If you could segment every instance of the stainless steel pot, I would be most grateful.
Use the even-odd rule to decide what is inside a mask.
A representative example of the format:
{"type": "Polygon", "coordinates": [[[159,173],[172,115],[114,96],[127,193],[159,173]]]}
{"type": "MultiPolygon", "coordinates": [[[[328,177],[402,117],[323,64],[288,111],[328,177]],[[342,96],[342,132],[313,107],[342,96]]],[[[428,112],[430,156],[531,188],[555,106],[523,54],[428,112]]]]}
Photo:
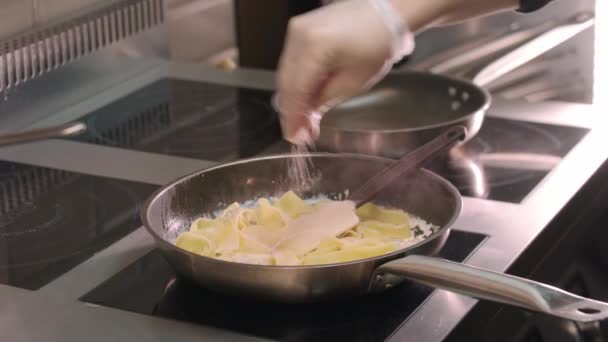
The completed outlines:
{"type": "MultiPolygon", "coordinates": [[[[435,65],[422,65],[423,71],[408,71],[391,73],[368,92],[352,98],[328,111],[321,121],[320,135],[316,145],[320,151],[358,153],[396,158],[418,147],[452,126],[463,125],[467,128],[469,141],[477,134],[482,125],[486,110],[490,107],[491,95],[483,88],[493,81],[592,26],[594,21],[592,13],[580,13],[564,21],[548,24],[522,32],[513,33],[502,40],[500,44],[490,44],[500,46],[517,42],[517,47],[498,57],[494,56],[480,68],[471,68],[456,61],[458,55],[444,62],[434,61],[435,65]],[[433,73],[449,70],[460,77],[455,77],[433,73]]],[[[472,51],[466,56],[459,56],[466,61],[478,52],[472,51]]]]}
{"type": "MultiPolygon", "coordinates": [[[[223,208],[233,202],[241,202],[264,196],[277,196],[295,187],[289,175],[290,165],[295,155],[277,155],[244,160],[217,166],[185,176],[163,187],[151,196],[142,209],[142,221],[166,259],[181,275],[204,287],[227,294],[290,302],[308,302],[358,296],[381,291],[399,284],[406,279],[474,297],[508,304],[578,321],[590,321],[608,318],[608,304],[580,297],[537,282],[480,269],[432,257],[442,247],[448,236],[452,225],[460,214],[462,201],[458,191],[448,182],[439,176],[426,170],[419,170],[379,194],[376,202],[405,210],[439,226],[438,230],[419,243],[387,255],[344,263],[314,266],[266,266],[229,262],[197,255],[176,247],[172,240],[196,218],[223,208]]],[[[371,156],[340,154],[310,154],[314,169],[314,183],[301,195],[305,197],[320,194],[334,196],[355,188],[364,180],[391,164],[392,160],[371,156]]]]}

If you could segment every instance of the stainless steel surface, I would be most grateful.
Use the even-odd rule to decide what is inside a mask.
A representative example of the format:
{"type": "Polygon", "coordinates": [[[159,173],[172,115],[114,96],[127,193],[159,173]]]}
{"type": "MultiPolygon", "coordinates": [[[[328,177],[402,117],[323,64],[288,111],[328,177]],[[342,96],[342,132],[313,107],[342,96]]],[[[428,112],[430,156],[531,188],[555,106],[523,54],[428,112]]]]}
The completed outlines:
{"type": "MultiPolygon", "coordinates": [[[[548,285],[522,278],[498,273],[445,260],[423,256],[413,255],[381,265],[374,276],[378,279],[385,279],[388,274],[405,277],[428,285],[473,297],[511,305],[545,313],[554,316],[578,322],[589,322],[602,320],[608,318],[608,303],[587,299],[548,285]]],[[[385,287],[387,283],[381,282],[375,286],[385,287]]]]}
{"type": "Polygon", "coordinates": [[[350,99],[327,112],[321,122],[320,135],[317,144],[320,149],[333,152],[352,152],[396,158],[414,149],[443,131],[455,125],[463,125],[468,129],[467,141],[476,135],[482,125],[485,112],[490,104],[490,94],[481,88],[593,25],[593,15],[589,13],[580,13],[556,25],[551,25],[539,35],[534,35],[535,31],[525,32],[524,39],[516,35],[512,39],[529,40],[514,49],[507,52],[499,57],[495,57],[472,77],[472,84],[447,76],[440,77],[432,73],[400,72],[390,75],[370,91],[350,99]]]}
{"type": "MultiPolygon", "coordinates": [[[[111,309],[83,304],[77,299],[154,247],[154,241],[143,227],[35,293],[0,285],[0,297],[4,299],[0,312],[0,329],[7,340],[40,341],[42,335],[46,341],[98,341],[160,340],[194,341],[207,340],[236,341],[257,340],[250,336],[236,335],[231,332],[127,313],[111,309]],[[31,321],[39,323],[32,329],[31,321]]],[[[459,230],[484,234],[489,236],[464,264],[503,273],[523,251],[550,223],[553,218],[608,157],[605,147],[608,126],[604,122],[602,109],[589,105],[558,102],[531,103],[496,99],[487,115],[501,118],[590,128],[590,132],[520,205],[465,197],[462,214],[453,225],[459,230]],[[518,223],[513,225],[513,217],[517,217],[518,223]]],[[[204,66],[156,62],[149,63],[136,74],[122,68],[102,79],[103,73],[91,81],[86,93],[60,92],[44,99],[48,105],[35,104],[54,114],[45,118],[31,119],[32,112],[18,111],[26,120],[5,123],[22,130],[60,124],[74,120],[145,85],[164,77],[273,90],[274,73],[243,69],[227,72],[204,66]],[[116,80],[108,81],[116,72],[126,74],[116,80]]],[[[174,157],[67,141],[50,140],[0,149],[0,159],[58,168],[71,171],[163,185],[181,176],[216,164],[211,161],[174,157]]],[[[476,303],[476,299],[437,289],[416,311],[389,340],[437,341],[443,339],[476,303]]]]}
{"type": "Polygon", "coordinates": [[[594,23],[593,13],[587,12],[581,12],[564,20],[558,20],[552,19],[532,27],[503,34],[490,34],[478,39],[453,47],[407,66],[407,69],[437,73],[470,79],[491,70],[495,70],[497,64],[508,65],[497,74],[493,74],[488,80],[481,80],[475,83],[486,88],[493,82],[513,70],[540,55],[584,30],[594,23]],[[557,39],[550,37],[557,35],[557,39]]]}
{"type": "MultiPolygon", "coordinates": [[[[511,12],[507,12],[464,22],[460,24],[426,31],[417,36],[417,48],[407,63],[415,64],[422,63],[448,49],[472,42],[485,37],[495,36],[499,37],[510,31],[525,30],[536,27],[548,22],[559,22],[577,13],[601,10],[600,2],[595,0],[582,0],[576,1],[556,0],[551,2],[541,10],[523,15],[511,12]]],[[[550,72],[560,79],[555,81],[555,86],[568,79],[566,74],[571,73],[577,74],[578,79],[576,84],[582,89],[575,93],[560,95],[549,99],[554,100],[582,103],[591,103],[594,91],[592,84],[597,77],[594,71],[595,60],[594,53],[594,43],[601,31],[597,28],[584,31],[551,51],[536,58],[535,61],[543,61],[551,55],[568,53],[571,57],[562,59],[557,63],[553,63],[550,72]]],[[[492,93],[493,97],[498,98],[500,94],[492,93]]],[[[517,100],[526,100],[521,97],[517,100]]]]}
{"type": "Polygon", "coordinates": [[[75,136],[84,133],[87,128],[85,124],[81,122],[74,122],[70,123],[48,128],[28,131],[14,134],[0,135],[0,147],[31,142],[46,139],[58,138],[75,136]]]}
{"type": "MultiPolygon", "coordinates": [[[[224,164],[186,176],[165,186],[152,195],[142,210],[142,221],[171,265],[182,275],[201,285],[223,293],[252,296],[272,300],[291,302],[307,302],[363,295],[370,291],[369,283],[375,269],[385,262],[414,253],[435,254],[445,242],[452,224],[460,214],[461,200],[459,193],[450,183],[429,171],[417,170],[409,175],[406,180],[394,182],[390,188],[377,195],[375,202],[406,210],[442,228],[425,239],[409,247],[385,255],[347,263],[312,266],[267,266],[229,262],[194,254],[178,247],[172,242],[179,232],[186,230],[194,219],[223,208],[226,203],[241,202],[261,197],[278,196],[294,188],[294,180],[289,177],[290,159],[301,157],[290,155],[279,155],[250,159],[224,164]]],[[[347,190],[357,187],[361,179],[367,179],[391,164],[391,160],[352,155],[312,154],[310,158],[314,166],[313,173],[315,181],[302,195],[306,197],[320,195],[326,195],[336,199],[347,190]]]]}
{"type": "Polygon", "coordinates": [[[556,26],[549,29],[538,36],[507,53],[486,66],[480,71],[475,74],[471,81],[480,86],[484,86],[540,55],[571,38],[594,24],[594,18],[592,13],[579,13],[556,26]]]}
{"type": "Polygon", "coordinates": [[[110,4],[77,17],[49,24],[41,28],[36,28],[12,38],[0,42],[0,92],[14,87],[88,55],[111,44],[137,34],[151,27],[161,24],[164,20],[163,5],[162,0],[127,0],[110,4]]]}
{"type": "Polygon", "coordinates": [[[578,94],[584,92],[583,81],[579,74],[566,70],[559,74],[550,71],[556,66],[574,57],[572,55],[566,56],[562,56],[546,57],[539,61],[530,63],[511,72],[507,77],[503,77],[497,82],[493,82],[487,87],[496,97],[506,99],[517,99],[522,98],[530,102],[538,102],[558,98],[574,97],[578,94]]]}
{"type": "Polygon", "coordinates": [[[485,35],[484,36],[447,49],[439,52],[424,59],[402,67],[401,70],[406,69],[421,71],[426,71],[454,76],[458,75],[463,69],[467,69],[476,64],[498,53],[503,52],[507,49],[515,47],[520,44],[543,32],[547,29],[553,27],[557,24],[555,21],[547,21],[533,27],[513,32],[509,31],[505,33],[496,33],[485,35]]]}
{"type": "Polygon", "coordinates": [[[164,60],[159,57],[166,53],[162,43],[166,28],[161,25],[141,33],[127,40],[114,43],[110,47],[96,51],[86,57],[72,62],[43,76],[21,84],[17,87],[4,90],[0,96],[0,133],[11,133],[33,128],[43,128],[77,120],[82,114],[79,110],[97,104],[102,99],[109,100],[133,90],[151,77],[158,77],[167,67],[164,60]],[[72,119],[65,120],[71,115],[72,119]]]}
{"type": "Polygon", "coordinates": [[[465,126],[456,126],[447,130],[437,137],[413,151],[400,158],[400,159],[384,169],[350,193],[349,199],[355,202],[357,208],[359,207],[372,199],[385,188],[395,182],[398,178],[405,177],[412,171],[421,167],[427,162],[438,156],[465,139],[467,133],[465,126]]]}
{"type": "Polygon", "coordinates": [[[169,33],[169,41],[171,53],[171,60],[189,63],[210,63],[218,53],[231,49],[235,46],[234,17],[233,1],[227,0],[165,0],[166,10],[166,21],[169,33]],[[193,44],[192,41],[199,41],[202,37],[204,38],[201,44],[193,44]]]}

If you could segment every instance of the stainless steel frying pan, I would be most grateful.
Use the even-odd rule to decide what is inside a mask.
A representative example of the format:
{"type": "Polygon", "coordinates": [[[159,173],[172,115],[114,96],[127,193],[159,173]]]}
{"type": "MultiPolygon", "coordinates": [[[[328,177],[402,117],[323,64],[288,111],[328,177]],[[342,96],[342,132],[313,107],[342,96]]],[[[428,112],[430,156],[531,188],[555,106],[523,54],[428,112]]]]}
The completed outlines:
{"type": "MultiPolygon", "coordinates": [[[[480,269],[432,257],[442,247],[448,236],[452,225],[460,213],[462,202],[458,192],[448,181],[422,168],[379,194],[374,202],[400,208],[439,226],[438,230],[419,243],[390,254],[346,263],[312,266],[263,266],[224,261],[197,255],[176,247],[172,242],[179,233],[188,228],[191,222],[202,215],[224,208],[232,202],[241,202],[264,196],[276,196],[294,188],[287,171],[294,155],[277,155],[233,162],[193,173],[163,187],[153,194],[143,207],[142,218],[144,225],[169,263],[183,276],[202,286],[222,293],[288,302],[308,302],[358,296],[379,292],[398,285],[406,279],[478,298],[504,303],[577,321],[590,321],[608,318],[608,304],[580,297],[550,286],[529,280],[480,269]]],[[[363,179],[367,179],[395,161],[378,157],[346,154],[311,154],[316,182],[302,196],[342,194],[345,190],[357,188],[363,179]]]]}
{"type": "MultiPolygon", "coordinates": [[[[552,23],[523,32],[513,33],[496,45],[504,45],[513,41],[518,42],[517,47],[498,57],[492,56],[493,60],[482,67],[464,72],[455,72],[459,77],[448,76],[435,73],[448,70],[463,69],[456,57],[466,60],[462,54],[444,62],[436,62],[435,66],[425,65],[423,69],[432,71],[409,71],[392,73],[369,91],[350,99],[327,112],[321,121],[320,137],[316,143],[320,151],[358,153],[397,158],[427,142],[448,128],[458,125],[464,125],[469,133],[467,139],[473,138],[482,126],[485,114],[490,105],[491,97],[484,87],[500,77],[592,26],[594,21],[592,13],[580,13],[564,21],[552,23]],[[472,78],[466,75],[473,73],[472,78]]],[[[476,50],[467,54],[476,56],[476,50]]]]}

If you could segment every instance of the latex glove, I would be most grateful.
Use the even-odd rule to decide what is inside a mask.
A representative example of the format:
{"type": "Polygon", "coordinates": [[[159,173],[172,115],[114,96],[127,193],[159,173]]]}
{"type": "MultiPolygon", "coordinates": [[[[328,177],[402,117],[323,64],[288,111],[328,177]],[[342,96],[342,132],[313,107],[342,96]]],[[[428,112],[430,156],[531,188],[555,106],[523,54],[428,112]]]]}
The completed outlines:
{"type": "Polygon", "coordinates": [[[319,122],[324,112],[342,100],[368,89],[380,80],[390,69],[393,63],[399,60],[414,49],[414,39],[406,21],[398,13],[389,0],[348,0],[335,3],[293,18],[289,22],[285,46],[280,59],[277,77],[277,93],[275,99],[275,105],[281,114],[281,122],[284,138],[295,144],[311,143],[317,138],[319,131],[319,122]]]}
{"type": "Polygon", "coordinates": [[[279,63],[275,104],[280,113],[284,139],[296,144],[312,143],[319,135],[319,124],[323,114],[330,108],[345,99],[368,89],[380,80],[390,69],[392,63],[399,60],[414,49],[413,33],[430,27],[452,24],[481,15],[517,8],[520,0],[342,0],[311,12],[292,18],[289,24],[285,47],[279,63]]]}

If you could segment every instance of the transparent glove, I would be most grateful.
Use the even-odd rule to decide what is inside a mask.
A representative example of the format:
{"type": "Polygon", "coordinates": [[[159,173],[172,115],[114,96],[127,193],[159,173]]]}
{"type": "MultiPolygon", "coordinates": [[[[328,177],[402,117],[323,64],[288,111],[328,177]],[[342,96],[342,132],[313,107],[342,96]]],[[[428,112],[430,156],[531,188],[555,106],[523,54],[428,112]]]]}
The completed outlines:
{"type": "Polygon", "coordinates": [[[288,28],[284,50],[280,59],[277,77],[277,92],[274,99],[275,105],[281,114],[281,124],[284,138],[294,144],[312,144],[319,134],[319,123],[323,114],[334,105],[345,99],[368,89],[384,77],[394,63],[414,50],[414,42],[413,35],[404,19],[399,15],[389,0],[347,0],[334,3],[291,19],[288,28]]]}

